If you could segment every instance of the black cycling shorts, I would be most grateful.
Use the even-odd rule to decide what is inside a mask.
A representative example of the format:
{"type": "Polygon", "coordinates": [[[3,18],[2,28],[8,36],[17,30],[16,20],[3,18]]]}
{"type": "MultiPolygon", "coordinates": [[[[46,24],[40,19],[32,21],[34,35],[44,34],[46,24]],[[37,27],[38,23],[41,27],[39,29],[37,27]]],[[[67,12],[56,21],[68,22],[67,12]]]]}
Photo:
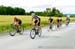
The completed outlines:
{"type": "Polygon", "coordinates": [[[20,20],[18,24],[21,25],[22,24],[22,20],[21,22],[20,20]]]}
{"type": "Polygon", "coordinates": [[[36,27],[36,25],[40,26],[40,20],[39,23],[38,20],[35,20],[34,22],[36,27]],[[37,21],[38,23],[37,25],[37,21]]]}

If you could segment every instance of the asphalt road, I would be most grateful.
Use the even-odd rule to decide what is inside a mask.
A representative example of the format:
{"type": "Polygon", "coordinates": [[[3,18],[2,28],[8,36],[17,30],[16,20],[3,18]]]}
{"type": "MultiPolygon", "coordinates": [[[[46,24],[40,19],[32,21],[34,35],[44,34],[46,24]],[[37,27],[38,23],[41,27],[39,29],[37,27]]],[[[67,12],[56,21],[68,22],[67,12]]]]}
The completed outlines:
{"type": "Polygon", "coordinates": [[[49,30],[48,32],[48,27],[43,27],[42,30],[42,35],[43,36],[39,37],[37,35],[35,39],[31,39],[29,33],[30,35],[30,30],[24,31],[24,35],[21,35],[17,34],[14,36],[13,37],[8,34],[3,36],[0,36],[0,49],[75,49],[75,23],[71,23],[70,25],[66,27],[64,24],[60,29],[56,29],[56,27],[53,28],[53,30],[49,30]]]}

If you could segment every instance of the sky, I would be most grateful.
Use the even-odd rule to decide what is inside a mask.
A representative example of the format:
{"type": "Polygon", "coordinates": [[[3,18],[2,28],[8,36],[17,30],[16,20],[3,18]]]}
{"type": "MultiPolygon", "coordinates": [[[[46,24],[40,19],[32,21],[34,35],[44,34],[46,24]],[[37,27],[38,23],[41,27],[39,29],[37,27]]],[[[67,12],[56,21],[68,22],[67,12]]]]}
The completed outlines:
{"type": "Polygon", "coordinates": [[[27,12],[30,11],[43,11],[47,8],[50,8],[55,7],[65,14],[74,14],[75,12],[75,0],[0,0],[0,5],[9,6],[15,7],[19,7],[24,8],[27,12]]]}

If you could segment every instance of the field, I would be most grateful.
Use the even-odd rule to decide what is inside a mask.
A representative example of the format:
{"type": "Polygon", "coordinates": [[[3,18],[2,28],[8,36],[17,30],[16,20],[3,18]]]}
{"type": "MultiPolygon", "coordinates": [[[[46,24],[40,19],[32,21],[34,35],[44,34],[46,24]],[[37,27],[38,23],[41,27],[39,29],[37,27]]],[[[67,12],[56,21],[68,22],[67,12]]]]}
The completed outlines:
{"type": "MultiPolygon", "coordinates": [[[[23,23],[22,26],[26,29],[32,28],[31,27],[30,25],[31,21],[31,16],[18,15],[11,16],[9,15],[0,15],[0,32],[8,32],[6,31],[10,30],[11,26],[10,28],[10,24],[14,23],[13,22],[13,18],[16,17],[20,18],[21,19],[23,23]]],[[[41,20],[41,26],[49,25],[48,24],[48,19],[49,17],[40,16],[41,20]]],[[[55,24],[56,22],[57,17],[53,17],[54,19],[55,24]]],[[[62,17],[63,21],[64,23],[65,21],[65,17],[62,17]]],[[[74,21],[74,18],[71,18],[71,21],[74,21]]]]}

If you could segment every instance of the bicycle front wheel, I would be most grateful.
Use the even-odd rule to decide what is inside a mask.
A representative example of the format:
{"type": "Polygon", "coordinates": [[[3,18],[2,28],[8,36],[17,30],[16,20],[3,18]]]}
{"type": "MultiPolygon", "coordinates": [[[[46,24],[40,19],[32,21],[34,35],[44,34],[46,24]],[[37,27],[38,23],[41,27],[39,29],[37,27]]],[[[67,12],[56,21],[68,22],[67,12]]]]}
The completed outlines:
{"type": "Polygon", "coordinates": [[[33,28],[30,32],[30,36],[33,40],[34,39],[36,35],[36,32],[33,28]]]}
{"type": "Polygon", "coordinates": [[[13,25],[11,25],[11,27],[9,31],[9,35],[11,36],[15,36],[16,32],[17,32],[15,26],[13,25]]]}

